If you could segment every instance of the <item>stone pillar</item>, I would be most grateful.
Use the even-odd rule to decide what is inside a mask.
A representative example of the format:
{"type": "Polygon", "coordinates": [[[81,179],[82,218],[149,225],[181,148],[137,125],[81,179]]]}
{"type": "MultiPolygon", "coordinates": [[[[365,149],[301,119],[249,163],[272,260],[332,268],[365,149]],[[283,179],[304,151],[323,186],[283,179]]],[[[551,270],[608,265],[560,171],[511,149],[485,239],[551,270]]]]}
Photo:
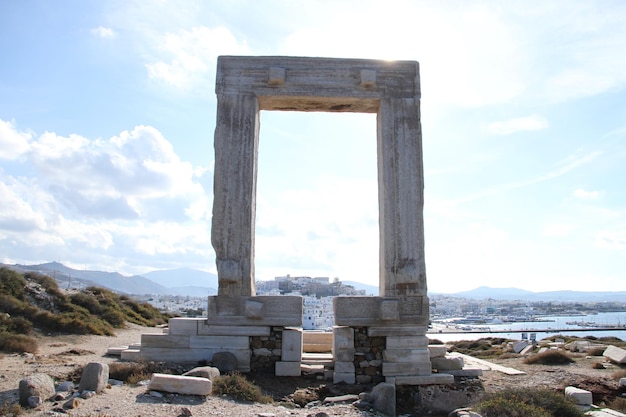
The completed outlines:
{"type": "Polygon", "coordinates": [[[254,296],[256,294],[254,276],[254,255],[256,192],[259,129],[259,106],[257,98],[252,95],[240,95],[218,94],[217,120],[214,143],[215,155],[214,180],[214,195],[212,225],[212,244],[215,250],[219,285],[218,295],[254,296]]]}
{"type": "Polygon", "coordinates": [[[380,102],[377,121],[379,209],[380,245],[380,263],[379,286],[380,296],[426,296],[427,292],[424,252],[423,199],[423,170],[419,98],[383,98],[380,102]]]}

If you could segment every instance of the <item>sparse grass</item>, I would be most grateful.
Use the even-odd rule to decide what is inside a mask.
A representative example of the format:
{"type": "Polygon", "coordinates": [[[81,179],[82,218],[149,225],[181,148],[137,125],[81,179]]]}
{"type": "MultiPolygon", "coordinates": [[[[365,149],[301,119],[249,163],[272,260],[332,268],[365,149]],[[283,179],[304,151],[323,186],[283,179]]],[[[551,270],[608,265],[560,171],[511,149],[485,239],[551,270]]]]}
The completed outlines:
{"type": "Polygon", "coordinates": [[[559,350],[552,350],[552,349],[528,357],[524,359],[524,363],[528,364],[551,365],[565,365],[574,362],[574,361],[571,357],[559,350]]]}
{"type": "Polygon", "coordinates": [[[482,417],[552,417],[546,410],[512,399],[498,397],[483,402],[476,407],[476,409],[482,417]]]}
{"type": "Polygon", "coordinates": [[[604,352],[606,349],[606,347],[600,346],[592,348],[588,352],[587,350],[587,355],[590,356],[602,356],[604,352]]]}
{"type": "Polygon", "coordinates": [[[556,393],[546,389],[535,389],[524,388],[520,389],[506,389],[490,396],[485,400],[478,403],[475,407],[483,417],[548,417],[552,416],[559,417],[581,417],[585,415],[575,404],[567,399],[564,395],[556,393]]]}
{"type": "Polygon", "coordinates": [[[21,353],[25,352],[36,353],[38,349],[38,345],[35,339],[29,336],[22,334],[17,334],[5,332],[0,332],[0,351],[11,353],[21,353]]]}
{"type": "Polygon", "coordinates": [[[626,399],[624,398],[617,397],[609,404],[609,408],[613,410],[618,411],[623,413],[626,412],[626,399]]]}
{"type": "Polygon", "coordinates": [[[621,369],[616,371],[612,374],[612,378],[616,380],[620,380],[622,378],[626,378],[626,369],[621,369]]]}
{"type": "Polygon", "coordinates": [[[23,414],[22,413],[23,409],[22,408],[19,404],[15,403],[6,402],[1,406],[0,407],[0,416],[7,417],[16,417],[23,414]]]}
{"type": "Polygon", "coordinates": [[[266,395],[263,395],[259,387],[250,382],[239,372],[234,372],[233,374],[220,376],[214,380],[212,390],[214,395],[226,395],[236,400],[251,402],[270,403],[273,401],[271,397],[266,395]]]}
{"type": "Polygon", "coordinates": [[[488,338],[484,338],[472,341],[459,341],[451,343],[450,351],[465,354],[479,358],[496,358],[501,356],[506,351],[502,344],[509,340],[502,338],[494,338],[490,337],[488,338]]]}
{"type": "Polygon", "coordinates": [[[150,379],[153,373],[172,373],[165,363],[159,362],[140,361],[138,362],[115,362],[109,365],[109,377],[118,380],[131,384],[136,384],[144,380],[150,379]]]}

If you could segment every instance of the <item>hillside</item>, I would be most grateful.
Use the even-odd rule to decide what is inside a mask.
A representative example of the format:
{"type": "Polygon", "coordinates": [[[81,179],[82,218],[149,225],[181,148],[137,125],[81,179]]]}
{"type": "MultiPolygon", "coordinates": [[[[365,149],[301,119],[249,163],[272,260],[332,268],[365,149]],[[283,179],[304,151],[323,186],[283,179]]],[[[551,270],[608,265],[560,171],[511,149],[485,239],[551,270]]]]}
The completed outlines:
{"type": "Polygon", "coordinates": [[[37,351],[37,344],[32,336],[38,333],[47,333],[113,335],[115,330],[124,327],[128,322],[145,326],[152,326],[166,323],[169,316],[163,314],[147,303],[138,303],[125,296],[120,296],[108,290],[97,287],[88,287],[79,291],[61,290],[55,280],[48,276],[32,272],[22,274],[7,268],[0,268],[0,350],[10,352],[37,351]]]}

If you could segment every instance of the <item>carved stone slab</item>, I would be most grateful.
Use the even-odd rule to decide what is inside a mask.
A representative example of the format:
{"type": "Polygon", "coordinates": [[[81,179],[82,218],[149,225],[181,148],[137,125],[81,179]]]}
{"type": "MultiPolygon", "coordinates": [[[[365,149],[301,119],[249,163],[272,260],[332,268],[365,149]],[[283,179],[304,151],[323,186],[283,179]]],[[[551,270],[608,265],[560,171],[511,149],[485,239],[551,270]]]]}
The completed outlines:
{"type": "Polygon", "coordinates": [[[225,326],[298,326],[302,326],[302,297],[296,296],[256,296],[252,297],[219,295],[208,297],[208,313],[207,324],[225,326]]]}
{"type": "Polygon", "coordinates": [[[333,303],[335,319],[335,323],[340,326],[382,326],[413,325],[427,325],[429,320],[429,306],[428,297],[424,296],[416,296],[412,297],[338,297],[334,298],[333,303]]]}

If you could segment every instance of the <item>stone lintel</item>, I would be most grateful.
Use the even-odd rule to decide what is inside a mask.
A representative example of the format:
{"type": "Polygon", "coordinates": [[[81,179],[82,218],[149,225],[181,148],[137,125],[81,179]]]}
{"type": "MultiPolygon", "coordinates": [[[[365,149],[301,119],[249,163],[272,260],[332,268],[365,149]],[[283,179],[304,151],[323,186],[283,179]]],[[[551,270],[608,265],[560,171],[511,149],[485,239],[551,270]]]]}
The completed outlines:
{"type": "Polygon", "coordinates": [[[429,306],[428,297],[424,296],[375,297],[355,296],[357,297],[336,297],[333,301],[333,305],[336,324],[342,326],[396,326],[400,325],[427,326],[429,321],[429,306]]]}
{"type": "Polygon", "coordinates": [[[393,61],[362,59],[348,59],[304,57],[250,56],[220,56],[218,59],[216,81],[216,94],[235,94],[258,96],[261,110],[284,110],[340,112],[344,111],[374,113],[378,110],[378,101],[383,98],[409,98],[420,99],[419,64],[414,61],[393,61]],[[297,105],[292,101],[298,100],[297,105]]]}
{"type": "Polygon", "coordinates": [[[236,326],[302,326],[302,297],[296,296],[231,296],[219,295],[208,297],[208,310],[207,325],[236,326]]]}
{"type": "Polygon", "coordinates": [[[454,376],[449,374],[444,374],[440,373],[438,374],[425,375],[415,376],[402,376],[388,377],[385,379],[389,382],[392,382],[396,385],[439,385],[454,384],[454,376]]]}

